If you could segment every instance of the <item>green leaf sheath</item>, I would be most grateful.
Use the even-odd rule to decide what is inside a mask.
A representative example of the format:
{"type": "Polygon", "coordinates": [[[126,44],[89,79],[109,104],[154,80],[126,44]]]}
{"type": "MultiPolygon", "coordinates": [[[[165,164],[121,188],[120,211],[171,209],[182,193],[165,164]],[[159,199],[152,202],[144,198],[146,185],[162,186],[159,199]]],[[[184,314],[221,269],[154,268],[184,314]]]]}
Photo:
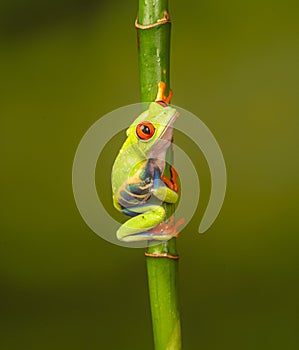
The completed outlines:
{"type": "MultiPolygon", "coordinates": [[[[177,350],[181,349],[181,333],[180,318],[178,304],[178,290],[177,285],[178,259],[147,257],[146,258],[151,309],[155,350],[177,350]]],[[[161,81],[165,82],[167,88],[166,95],[168,94],[169,84],[170,44],[170,22],[144,29],[137,28],[138,36],[138,48],[140,79],[141,102],[147,102],[154,101],[157,93],[158,83],[161,81]]],[[[138,23],[144,26],[150,26],[163,19],[168,12],[168,1],[164,0],[139,0],[138,23]]],[[[160,254],[167,253],[176,256],[176,240],[172,239],[169,241],[149,248],[147,252],[153,254],[160,254]]],[[[165,205],[168,218],[174,211],[174,205],[165,205]]],[[[167,155],[167,161],[172,165],[173,157],[172,148],[167,155]]],[[[167,166],[165,172],[165,176],[170,176],[169,166],[167,166]]]]}

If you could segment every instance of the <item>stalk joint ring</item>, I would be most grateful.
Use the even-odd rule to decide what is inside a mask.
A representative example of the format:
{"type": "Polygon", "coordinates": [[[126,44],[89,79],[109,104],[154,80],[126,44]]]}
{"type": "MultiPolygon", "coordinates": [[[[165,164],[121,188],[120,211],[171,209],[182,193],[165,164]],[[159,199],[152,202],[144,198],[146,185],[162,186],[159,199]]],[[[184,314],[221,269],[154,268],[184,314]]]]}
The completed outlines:
{"type": "Polygon", "coordinates": [[[160,253],[154,254],[156,253],[151,253],[145,252],[145,254],[147,257],[158,258],[167,258],[175,260],[178,260],[179,258],[179,256],[178,255],[174,255],[167,253],[160,253]]]}
{"type": "Polygon", "coordinates": [[[157,22],[151,24],[145,25],[141,25],[143,24],[138,23],[138,15],[135,21],[135,26],[136,28],[144,30],[145,29],[149,29],[163,24],[170,23],[171,23],[171,21],[169,15],[167,11],[164,11],[164,15],[163,18],[157,20],[157,22]]]}

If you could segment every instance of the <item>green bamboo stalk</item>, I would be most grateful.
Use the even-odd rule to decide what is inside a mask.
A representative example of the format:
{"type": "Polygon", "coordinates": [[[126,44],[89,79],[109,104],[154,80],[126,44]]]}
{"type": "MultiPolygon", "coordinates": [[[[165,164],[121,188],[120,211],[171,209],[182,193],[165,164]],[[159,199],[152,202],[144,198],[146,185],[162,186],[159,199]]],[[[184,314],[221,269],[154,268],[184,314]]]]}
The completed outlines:
{"type": "MultiPolygon", "coordinates": [[[[137,22],[140,81],[141,101],[146,102],[154,101],[156,96],[158,83],[162,81],[166,83],[166,95],[168,94],[169,84],[170,48],[170,23],[168,20],[168,0],[139,0],[139,8],[137,22]],[[161,23],[160,19],[164,19],[163,24],[157,25],[154,24],[161,23]]],[[[155,350],[181,350],[181,331],[178,301],[177,275],[178,271],[178,260],[167,258],[158,258],[146,256],[146,258],[153,330],[155,350]]],[[[149,248],[147,252],[153,254],[160,254],[167,253],[177,257],[176,244],[175,238],[174,238],[169,241],[149,248]]],[[[173,213],[174,209],[173,205],[166,205],[166,210],[168,218],[173,213]]],[[[167,156],[167,162],[172,163],[173,157],[172,150],[170,149],[167,156]]],[[[165,175],[169,176],[169,166],[166,166],[165,175]]]]}

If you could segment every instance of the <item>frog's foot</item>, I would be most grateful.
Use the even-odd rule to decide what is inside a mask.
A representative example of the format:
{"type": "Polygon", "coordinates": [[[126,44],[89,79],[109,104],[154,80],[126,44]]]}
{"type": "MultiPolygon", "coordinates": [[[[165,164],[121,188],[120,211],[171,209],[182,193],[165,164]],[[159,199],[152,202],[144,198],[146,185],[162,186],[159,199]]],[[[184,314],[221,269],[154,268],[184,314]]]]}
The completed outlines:
{"type": "Polygon", "coordinates": [[[158,102],[166,102],[164,103],[169,104],[172,97],[172,91],[173,90],[169,89],[169,93],[167,97],[165,96],[166,84],[162,81],[158,83],[158,92],[155,101],[158,102]]]}
{"type": "Polygon", "coordinates": [[[173,166],[170,167],[171,179],[164,175],[161,176],[161,180],[171,189],[177,193],[178,191],[178,181],[177,183],[178,174],[174,168],[173,166]]]}
{"type": "Polygon", "coordinates": [[[169,236],[169,239],[174,237],[178,239],[179,233],[179,228],[185,223],[185,219],[183,218],[182,218],[174,224],[174,215],[172,215],[169,220],[169,221],[165,223],[163,222],[160,223],[149,231],[148,232],[151,236],[155,237],[162,236],[169,236]]]}

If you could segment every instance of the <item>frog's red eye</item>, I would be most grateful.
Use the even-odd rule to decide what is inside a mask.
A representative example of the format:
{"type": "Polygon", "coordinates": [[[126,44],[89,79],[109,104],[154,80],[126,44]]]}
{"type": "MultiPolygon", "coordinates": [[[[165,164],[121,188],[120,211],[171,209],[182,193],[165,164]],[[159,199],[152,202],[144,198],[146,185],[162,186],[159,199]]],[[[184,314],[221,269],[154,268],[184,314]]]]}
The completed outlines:
{"type": "Polygon", "coordinates": [[[136,133],[138,137],[142,140],[147,140],[151,138],[154,134],[155,133],[155,129],[153,125],[149,122],[143,122],[139,124],[138,124],[136,128],[136,133]]]}

